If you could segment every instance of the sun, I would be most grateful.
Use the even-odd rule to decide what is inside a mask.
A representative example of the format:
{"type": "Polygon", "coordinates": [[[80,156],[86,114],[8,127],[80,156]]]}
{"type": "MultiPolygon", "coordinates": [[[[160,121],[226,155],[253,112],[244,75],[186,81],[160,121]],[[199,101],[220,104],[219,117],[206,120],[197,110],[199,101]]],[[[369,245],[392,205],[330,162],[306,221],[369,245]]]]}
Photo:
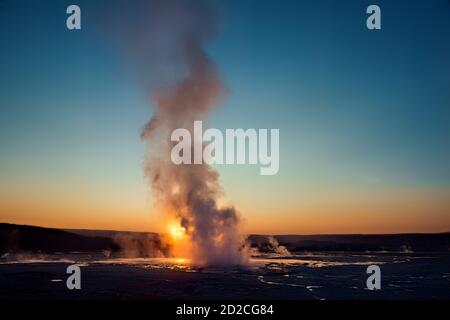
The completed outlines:
{"type": "MultiPolygon", "coordinates": [[[[184,262],[191,260],[192,248],[192,242],[190,237],[186,228],[181,225],[179,220],[175,218],[171,218],[165,222],[165,230],[166,230],[164,239],[165,243],[169,245],[170,249],[170,256],[176,258],[188,259],[184,262]]],[[[176,263],[182,263],[181,259],[180,261],[176,263]]]]}
{"type": "Polygon", "coordinates": [[[175,242],[175,240],[179,240],[181,239],[185,236],[186,232],[185,228],[181,226],[178,224],[172,224],[170,225],[169,226],[169,233],[171,237],[175,242]]]}

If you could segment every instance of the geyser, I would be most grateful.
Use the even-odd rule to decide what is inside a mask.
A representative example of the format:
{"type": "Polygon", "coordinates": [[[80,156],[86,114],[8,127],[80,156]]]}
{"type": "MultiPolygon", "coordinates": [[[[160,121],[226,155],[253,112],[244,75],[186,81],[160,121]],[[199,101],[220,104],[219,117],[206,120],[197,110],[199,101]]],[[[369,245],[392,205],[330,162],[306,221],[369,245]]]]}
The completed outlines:
{"type": "MultiPolygon", "coordinates": [[[[171,133],[178,128],[185,128],[193,134],[193,121],[206,121],[209,114],[225,91],[214,64],[208,56],[204,47],[206,41],[215,34],[217,16],[211,6],[212,2],[201,1],[165,0],[154,0],[142,3],[135,3],[131,12],[120,12],[121,16],[127,17],[124,26],[126,43],[125,48],[128,60],[132,61],[139,75],[140,83],[153,101],[154,114],[143,130],[142,137],[149,145],[149,152],[145,161],[145,171],[160,209],[176,217],[191,242],[190,257],[194,263],[203,265],[218,264],[245,264],[244,242],[238,231],[239,217],[234,207],[222,207],[218,205],[218,200],[222,193],[218,173],[207,164],[191,165],[176,165],[172,163],[170,152],[174,144],[170,139],[171,133]]],[[[203,141],[192,141],[196,144],[203,141]]]]}

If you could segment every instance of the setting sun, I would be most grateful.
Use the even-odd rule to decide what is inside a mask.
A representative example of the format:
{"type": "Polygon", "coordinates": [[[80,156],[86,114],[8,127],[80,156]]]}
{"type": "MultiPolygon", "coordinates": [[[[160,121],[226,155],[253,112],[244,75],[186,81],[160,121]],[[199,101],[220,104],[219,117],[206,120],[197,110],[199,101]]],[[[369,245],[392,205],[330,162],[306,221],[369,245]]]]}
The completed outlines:
{"type": "Polygon", "coordinates": [[[185,228],[179,225],[174,223],[169,226],[169,233],[173,241],[183,238],[186,233],[186,232],[185,228]]]}

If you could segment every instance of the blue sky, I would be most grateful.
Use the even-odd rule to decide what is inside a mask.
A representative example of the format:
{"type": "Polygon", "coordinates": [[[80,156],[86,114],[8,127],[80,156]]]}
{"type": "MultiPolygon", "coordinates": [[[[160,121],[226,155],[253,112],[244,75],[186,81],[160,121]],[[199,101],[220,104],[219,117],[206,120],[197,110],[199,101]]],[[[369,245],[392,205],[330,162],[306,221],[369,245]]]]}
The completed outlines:
{"type": "MultiPolygon", "coordinates": [[[[365,26],[368,1],[264,1],[223,1],[220,6],[222,13],[220,32],[208,45],[208,51],[217,65],[230,93],[211,117],[211,126],[219,128],[280,128],[280,174],[267,181],[258,175],[259,166],[218,167],[228,195],[245,204],[256,196],[251,190],[258,190],[258,194],[279,194],[279,202],[291,201],[301,192],[313,188],[426,188],[448,190],[450,179],[450,95],[450,5],[448,1],[375,1],[382,9],[382,31],[369,31],[365,26]]],[[[50,193],[63,185],[86,186],[111,194],[134,195],[138,200],[147,199],[148,189],[141,169],[146,148],[138,135],[153,112],[120,53],[96,28],[94,12],[103,6],[103,14],[108,13],[108,1],[76,1],[45,1],[1,0],[0,5],[0,184],[4,189],[17,189],[16,196],[32,183],[37,186],[29,192],[36,192],[45,179],[50,193]],[[82,31],[68,31],[65,27],[65,7],[77,2],[82,9],[82,31]]]]}

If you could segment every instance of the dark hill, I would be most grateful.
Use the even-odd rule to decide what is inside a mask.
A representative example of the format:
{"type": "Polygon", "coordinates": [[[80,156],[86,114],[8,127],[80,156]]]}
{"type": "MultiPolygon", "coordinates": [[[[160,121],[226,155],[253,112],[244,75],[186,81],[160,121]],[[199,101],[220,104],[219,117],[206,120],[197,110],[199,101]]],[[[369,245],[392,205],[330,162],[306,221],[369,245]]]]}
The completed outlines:
{"type": "MultiPolygon", "coordinates": [[[[106,250],[121,253],[128,257],[137,257],[154,256],[160,253],[167,254],[171,249],[162,243],[160,236],[156,233],[91,230],[64,230],[32,226],[0,223],[0,253],[25,251],[38,252],[50,252],[93,251],[106,250]]],[[[399,234],[377,235],[277,235],[273,236],[278,242],[292,252],[307,251],[352,251],[356,252],[373,251],[420,251],[425,252],[450,250],[450,233],[437,233],[435,234],[399,234]]],[[[248,239],[252,247],[256,247],[262,252],[272,250],[268,235],[249,235],[248,239]]]]}
{"type": "MultiPolygon", "coordinates": [[[[419,233],[415,234],[397,234],[375,235],[278,235],[272,236],[278,241],[280,245],[286,246],[288,250],[293,251],[406,251],[410,250],[415,251],[446,251],[450,250],[450,233],[444,233],[424,234],[419,233]]],[[[253,246],[262,249],[270,247],[268,236],[262,235],[252,235],[248,237],[253,246]]]]}
{"type": "Polygon", "coordinates": [[[117,250],[117,246],[112,239],[104,237],[89,237],[57,229],[23,225],[0,223],[0,252],[16,252],[20,251],[43,252],[61,252],[80,251],[117,250]]]}

